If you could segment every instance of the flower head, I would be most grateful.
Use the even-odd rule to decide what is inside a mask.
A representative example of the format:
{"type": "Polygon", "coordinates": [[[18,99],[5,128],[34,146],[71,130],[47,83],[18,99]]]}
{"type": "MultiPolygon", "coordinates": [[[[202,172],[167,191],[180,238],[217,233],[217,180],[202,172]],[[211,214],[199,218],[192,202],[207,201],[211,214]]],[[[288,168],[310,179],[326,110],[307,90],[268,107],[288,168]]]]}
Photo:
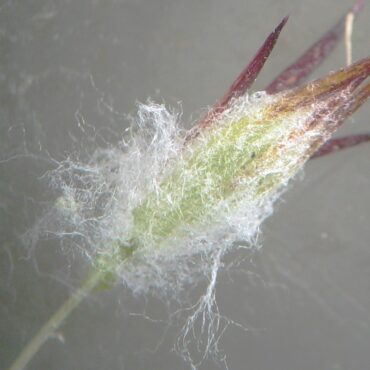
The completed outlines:
{"type": "MultiPolygon", "coordinates": [[[[338,42],[343,32],[346,16],[340,21],[270,84],[265,91],[253,94],[248,92],[271,52],[286,22],[286,17],[267,38],[255,56],[234,82],[226,93],[192,130],[184,135],[178,127],[177,118],[160,105],[151,105],[139,110],[139,131],[127,147],[125,154],[115,152],[107,157],[105,162],[96,161],[90,176],[97,177],[95,190],[87,200],[85,191],[80,198],[87,203],[89,220],[78,225],[89,225],[92,207],[103,203],[95,194],[109,194],[111,200],[98,223],[94,221],[93,230],[97,236],[90,244],[95,246],[94,260],[99,268],[110,274],[123,270],[126,280],[137,274],[141,280],[145,264],[152,263],[148,284],[157,280],[150,277],[153,270],[162,276],[172,268],[174,257],[205,253],[219,249],[223,252],[236,241],[253,241],[263,220],[272,213],[272,206],[287,184],[311,157],[321,148],[326,152],[332,150],[333,146],[322,147],[344,120],[360,107],[370,94],[370,83],[365,81],[370,73],[370,57],[307,84],[301,83],[323,60],[338,42]],[[140,261],[132,270],[125,262],[140,261]],[[152,125],[151,135],[145,131],[148,120],[152,125]],[[165,259],[168,263],[165,268],[160,268],[157,262],[163,265],[165,259]]],[[[362,135],[349,141],[340,141],[341,146],[367,140],[370,135],[362,135]]],[[[357,14],[363,5],[359,0],[349,12],[357,14]]]]}
{"type": "MultiPolygon", "coordinates": [[[[136,290],[158,287],[162,293],[195,280],[193,272],[210,277],[206,295],[190,310],[194,310],[183,331],[181,352],[185,360],[192,362],[187,338],[191,332],[195,336],[194,322],[202,316],[200,335],[207,335],[203,359],[211,352],[217,355],[218,333],[223,331],[215,302],[214,290],[218,266],[223,252],[235,242],[241,239],[249,241],[255,236],[261,223],[272,211],[272,205],[288,182],[331,136],[344,120],[360,107],[370,95],[370,82],[364,82],[370,76],[370,57],[308,84],[300,85],[302,81],[327,55],[340,38],[344,27],[345,17],[271,83],[263,93],[247,94],[249,89],[263,66],[287,20],[286,17],[267,39],[250,64],[243,70],[224,97],[218,101],[212,110],[185,136],[179,137],[175,117],[162,107],[152,106],[140,111],[145,124],[148,115],[159,126],[148,142],[144,136],[135,139],[144,142],[144,150],[133,140],[124,153],[118,150],[99,159],[95,158],[88,168],[66,162],[54,172],[54,180],[65,192],[54,206],[62,212],[60,223],[74,226],[77,232],[69,230],[67,234],[75,234],[93,244],[102,244],[94,255],[95,267],[82,285],[51,318],[28,344],[10,369],[23,369],[36,352],[87,294],[100,284],[106,285],[123,264],[125,281],[136,290]],[[212,258],[195,261],[188,257],[200,252],[212,258]],[[205,314],[209,314],[210,324],[204,322],[205,314]]],[[[370,135],[361,135],[337,142],[342,147],[370,139],[370,135]]],[[[350,11],[352,15],[358,13],[364,2],[359,0],[350,11]]],[[[322,153],[333,150],[332,142],[322,153]]],[[[202,340],[195,346],[201,351],[202,340]]]]}
{"type": "Polygon", "coordinates": [[[233,98],[223,112],[218,114],[211,124],[202,128],[195,138],[188,141],[180,158],[169,163],[170,169],[157,189],[133,210],[134,224],[131,242],[138,246],[158,245],[173,235],[188,233],[192,225],[208,223],[217,218],[222,209],[227,209],[232,212],[241,200],[248,199],[250,203],[263,202],[265,198],[273,199],[276,192],[287,183],[323,143],[327,141],[342,121],[362,104],[370,92],[370,84],[358,87],[370,73],[370,57],[351,66],[323,78],[294,89],[270,95],[260,93],[256,95],[233,98]]]}
{"type": "MultiPolygon", "coordinates": [[[[133,211],[133,226],[128,245],[138,247],[159,247],[166,241],[192,234],[194,228],[209,228],[225,212],[234,212],[239,207],[258,207],[274,200],[282,187],[300,170],[305,162],[327,141],[342,122],[363,104],[370,93],[370,83],[362,84],[370,73],[370,57],[320,79],[301,86],[295,87],[326,55],[338,40],[344,26],[344,18],[293,65],[281,74],[267,89],[267,93],[248,95],[247,91],[257,76],[271,51],[287,19],[286,17],[267,39],[255,57],[232,85],[228,92],[185,138],[185,145],[180,157],[171,161],[165,170],[166,174],[158,186],[133,211]]],[[[359,1],[351,11],[357,13],[363,4],[359,1]]]]}

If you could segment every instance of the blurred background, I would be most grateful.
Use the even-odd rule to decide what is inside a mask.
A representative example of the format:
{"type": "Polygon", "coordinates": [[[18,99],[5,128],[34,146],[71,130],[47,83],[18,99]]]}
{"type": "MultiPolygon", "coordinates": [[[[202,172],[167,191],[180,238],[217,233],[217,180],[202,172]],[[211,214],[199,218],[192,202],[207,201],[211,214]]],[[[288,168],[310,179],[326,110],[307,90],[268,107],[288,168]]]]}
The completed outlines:
{"type": "MultiPolygon", "coordinates": [[[[6,369],[28,340],[76,287],[86,268],[84,261],[70,246],[55,240],[44,240],[34,249],[27,248],[18,240],[39,218],[45,205],[57,198],[42,175],[69,154],[79,152],[81,159],[88,159],[95,148],[108,146],[118,141],[127,125],[126,114],[135,114],[137,101],[145,101],[149,97],[172,106],[181,101],[186,127],[222,94],[253,55],[271,30],[289,13],[290,19],[255,86],[261,89],[343,15],[353,1],[319,0],[231,0],[104,0],[27,0],[1,0],[0,9],[0,369],[6,369]]],[[[304,172],[279,203],[274,214],[264,225],[259,241],[260,251],[237,250],[226,257],[224,263],[238,262],[219,274],[216,294],[219,310],[231,323],[220,340],[220,346],[230,370],[362,370],[370,367],[370,225],[370,145],[365,144],[309,163],[304,172]]],[[[172,349],[186,316],[170,320],[174,308],[154,297],[134,297],[121,285],[110,291],[97,294],[85,301],[72,315],[54,338],[50,339],[29,365],[28,369],[69,370],[127,370],[169,370],[190,368],[172,349]]],[[[353,58],[357,60],[370,54],[370,3],[355,22],[353,37],[353,58]]],[[[369,103],[340,129],[340,134],[370,131],[369,103]]],[[[314,76],[323,75],[346,64],[344,46],[340,45],[314,76]]],[[[198,368],[202,370],[218,369],[220,365],[206,358],[198,368]]],[[[202,284],[191,293],[195,301],[204,290],[202,284]]]]}

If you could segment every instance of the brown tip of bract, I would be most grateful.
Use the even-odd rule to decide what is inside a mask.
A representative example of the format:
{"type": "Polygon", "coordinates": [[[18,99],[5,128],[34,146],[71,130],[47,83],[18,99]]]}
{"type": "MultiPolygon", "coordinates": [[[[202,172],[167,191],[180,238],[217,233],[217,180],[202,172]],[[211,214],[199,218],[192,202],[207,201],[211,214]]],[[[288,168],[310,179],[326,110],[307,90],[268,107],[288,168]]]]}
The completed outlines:
{"type": "Polygon", "coordinates": [[[369,57],[322,78],[318,79],[303,86],[286,92],[283,104],[280,102],[276,103],[276,111],[285,111],[289,112],[326,101],[331,98],[337,97],[342,98],[341,104],[346,103],[351,105],[352,109],[357,108],[364,102],[369,95],[369,88],[368,84],[356,92],[355,91],[360,85],[370,74],[370,57],[369,57]]]}
{"type": "Polygon", "coordinates": [[[301,135],[314,135],[309,149],[306,153],[307,157],[311,157],[320,147],[343,122],[348,117],[364,103],[370,94],[370,82],[362,85],[365,79],[369,77],[370,73],[370,57],[368,57],[329,75],[309,83],[301,87],[280,93],[275,95],[276,99],[270,106],[265,115],[264,119],[268,122],[277,119],[283,120],[295,114],[309,115],[303,128],[299,131],[301,135]]]}

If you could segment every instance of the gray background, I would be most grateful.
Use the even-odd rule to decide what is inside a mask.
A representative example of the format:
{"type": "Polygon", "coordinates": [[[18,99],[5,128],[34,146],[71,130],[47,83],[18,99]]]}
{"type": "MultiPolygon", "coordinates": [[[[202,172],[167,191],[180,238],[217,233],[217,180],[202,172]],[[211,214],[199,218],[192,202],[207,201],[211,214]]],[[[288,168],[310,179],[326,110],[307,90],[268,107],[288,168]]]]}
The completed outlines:
{"type": "MultiPolygon", "coordinates": [[[[144,101],[150,96],[171,104],[181,100],[185,121],[189,122],[221,95],[255,52],[266,36],[287,13],[290,19],[272,56],[255,86],[259,90],[341,16],[352,1],[320,0],[303,1],[283,0],[250,0],[244,1],[178,0],[12,1],[0,1],[0,368],[5,369],[30,337],[61,303],[83,275],[84,263],[65,246],[63,252],[56,241],[42,242],[31,254],[16,239],[38,219],[44,202],[51,201],[55,196],[41,177],[51,165],[48,156],[62,160],[69,152],[80,151],[86,158],[95,148],[118,140],[125,124],[124,113],[134,113],[136,100],[144,101]],[[83,132],[77,123],[76,111],[87,121],[83,132]]],[[[231,369],[266,370],[363,370],[370,367],[370,263],[369,240],[370,173],[369,166],[370,145],[364,145],[307,164],[304,179],[297,180],[266,224],[259,242],[264,248],[252,255],[246,251],[238,250],[225,260],[241,262],[218,278],[217,298],[221,313],[249,330],[231,324],[222,339],[221,346],[231,369]]],[[[134,298],[121,286],[112,291],[98,294],[84,303],[68,320],[61,331],[66,343],[52,338],[34,359],[28,369],[107,369],[164,370],[189,368],[171,349],[181,324],[181,319],[170,324],[165,322],[171,307],[153,297],[134,298]]],[[[354,60],[369,55],[370,3],[355,24],[353,39],[354,60]]],[[[369,103],[340,130],[342,134],[369,130],[369,103]]],[[[342,44],[315,75],[322,75],[346,63],[342,44]]],[[[199,369],[217,369],[218,365],[207,359],[199,369]]]]}

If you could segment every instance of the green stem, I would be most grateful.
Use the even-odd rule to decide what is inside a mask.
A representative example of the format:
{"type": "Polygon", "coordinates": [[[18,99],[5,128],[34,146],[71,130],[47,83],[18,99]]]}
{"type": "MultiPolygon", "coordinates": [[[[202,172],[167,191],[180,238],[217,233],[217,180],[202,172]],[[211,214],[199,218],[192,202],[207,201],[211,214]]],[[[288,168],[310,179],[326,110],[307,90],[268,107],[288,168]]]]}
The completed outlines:
{"type": "Polygon", "coordinates": [[[42,346],[62,324],[67,317],[98,284],[101,280],[103,273],[97,270],[92,274],[90,275],[83,285],[68,298],[65,302],[53,315],[30,341],[17,358],[8,370],[23,370],[42,346]]]}

